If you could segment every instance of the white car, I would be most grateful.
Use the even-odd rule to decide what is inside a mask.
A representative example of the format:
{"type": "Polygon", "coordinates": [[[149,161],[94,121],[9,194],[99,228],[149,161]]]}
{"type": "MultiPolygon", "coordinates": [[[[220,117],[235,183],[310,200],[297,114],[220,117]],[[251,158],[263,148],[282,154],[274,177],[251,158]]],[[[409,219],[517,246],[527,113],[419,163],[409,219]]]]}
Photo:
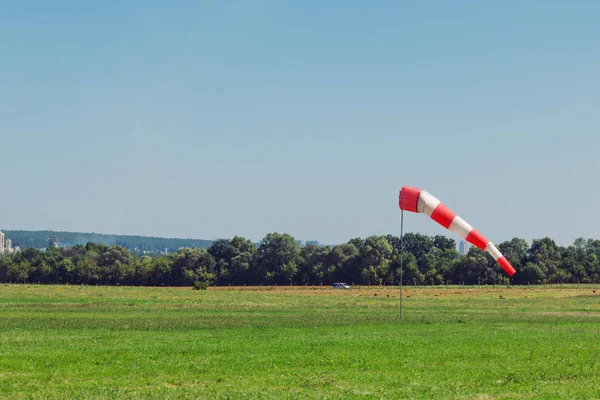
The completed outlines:
{"type": "Polygon", "coordinates": [[[332,288],[337,288],[350,289],[350,286],[345,283],[334,283],[332,286],[332,288]]]}

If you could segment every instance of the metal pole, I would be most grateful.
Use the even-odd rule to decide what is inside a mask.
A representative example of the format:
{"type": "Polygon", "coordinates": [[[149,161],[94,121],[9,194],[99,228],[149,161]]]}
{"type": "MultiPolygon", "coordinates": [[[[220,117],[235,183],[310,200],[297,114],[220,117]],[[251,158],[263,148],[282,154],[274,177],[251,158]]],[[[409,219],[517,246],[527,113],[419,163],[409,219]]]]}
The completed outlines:
{"type": "Polygon", "coordinates": [[[401,210],[401,249],[400,270],[400,319],[402,322],[403,318],[403,286],[402,282],[403,278],[403,210],[401,210]]]}

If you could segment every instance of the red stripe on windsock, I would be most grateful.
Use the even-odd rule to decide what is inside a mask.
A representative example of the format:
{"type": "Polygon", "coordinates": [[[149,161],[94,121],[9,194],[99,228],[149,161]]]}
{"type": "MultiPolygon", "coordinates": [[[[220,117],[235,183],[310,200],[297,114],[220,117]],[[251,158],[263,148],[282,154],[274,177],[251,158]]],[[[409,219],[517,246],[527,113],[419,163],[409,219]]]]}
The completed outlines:
{"type": "Polygon", "coordinates": [[[408,186],[404,186],[401,190],[399,196],[399,205],[402,210],[413,212],[418,212],[417,205],[419,196],[422,190],[420,189],[408,186]]]}
{"type": "Polygon", "coordinates": [[[456,215],[456,214],[442,203],[439,203],[433,212],[431,218],[446,228],[449,228],[456,215]]]}
{"type": "Polygon", "coordinates": [[[482,235],[476,230],[474,229],[467,235],[466,240],[482,250],[486,250],[485,249],[489,240],[482,235]]]}
{"type": "Polygon", "coordinates": [[[500,264],[500,265],[506,272],[509,276],[513,276],[516,272],[516,271],[512,266],[508,260],[503,256],[496,261],[500,264]]]}

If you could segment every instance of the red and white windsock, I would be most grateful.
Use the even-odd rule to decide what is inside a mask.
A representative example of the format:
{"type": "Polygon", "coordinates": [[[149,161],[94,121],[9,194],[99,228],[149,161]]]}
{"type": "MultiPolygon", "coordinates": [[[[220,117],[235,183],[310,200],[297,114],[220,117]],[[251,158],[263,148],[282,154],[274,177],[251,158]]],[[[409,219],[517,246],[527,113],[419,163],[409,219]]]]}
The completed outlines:
{"type": "Polygon", "coordinates": [[[500,252],[495,245],[476,230],[463,219],[447,207],[438,199],[424,190],[408,186],[404,186],[400,191],[399,200],[399,205],[402,210],[418,213],[423,213],[444,227],[480,249],[488,252],[506,272],[509,276],[513,276],[516,272],[510,263],[500,252]]]}

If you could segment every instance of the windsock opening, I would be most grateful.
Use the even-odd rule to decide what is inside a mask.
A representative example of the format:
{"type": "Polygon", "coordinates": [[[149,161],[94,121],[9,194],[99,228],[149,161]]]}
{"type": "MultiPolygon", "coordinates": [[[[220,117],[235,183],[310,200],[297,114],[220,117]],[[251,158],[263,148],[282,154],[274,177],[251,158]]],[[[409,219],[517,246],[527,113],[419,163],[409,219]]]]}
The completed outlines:
{"type": "Polygon", "coordinates": [[[418,202],[419,196],[422,190],[420,189],[408,186],[404,186],[400,191],[399,198],[399,207],[403,210],[413,212],[418,212],[418,202]]]}

